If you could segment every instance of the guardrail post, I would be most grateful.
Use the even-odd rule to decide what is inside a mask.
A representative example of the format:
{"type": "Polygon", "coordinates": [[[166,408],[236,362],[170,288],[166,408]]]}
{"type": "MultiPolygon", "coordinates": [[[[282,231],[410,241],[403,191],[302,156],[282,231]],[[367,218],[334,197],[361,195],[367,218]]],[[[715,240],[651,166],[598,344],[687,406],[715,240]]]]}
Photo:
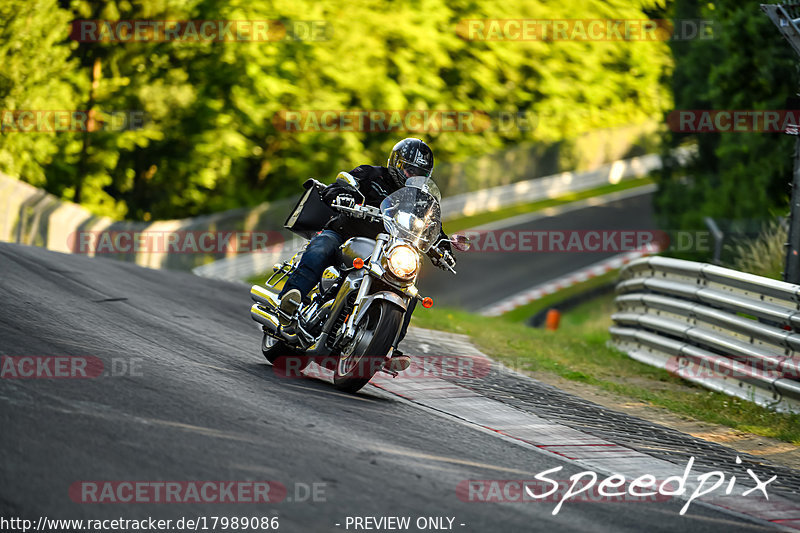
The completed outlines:
{"type": "Polygon", "coordinates": [[[783,277],[784,281],[791,283],[800,284],[800,136],[795,142],[793,179],[792,181],[791,206],[788,236],[788,241],[786,244],[786,256],[783,277]]]}
{"type": "Polygon", "coordinates": [[[712,217],[706,216],[704,219],[704,223],[711,233],[714,239],[714,251],[713,262],[718,265],[721,264],[721,257],[724,235],[712,217]]]}

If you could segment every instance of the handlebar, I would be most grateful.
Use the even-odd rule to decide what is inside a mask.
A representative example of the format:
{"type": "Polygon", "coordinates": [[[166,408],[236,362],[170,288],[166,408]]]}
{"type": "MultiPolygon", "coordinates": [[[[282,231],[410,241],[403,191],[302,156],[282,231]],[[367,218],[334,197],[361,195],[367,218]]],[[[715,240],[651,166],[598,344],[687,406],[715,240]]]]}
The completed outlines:
{"type": "Polygon", "coordinates": [[[458,274],[455,269],[451,264],[451,260],[453,263],[455,262],[449,252],[441,250],[438,246],[435,246],[430,249],[434,251],[438,257],[438,267],[442,269],[442,265],[448,270],[454,274],[458,274]]]}
{"type": "MultiPolygon", "coordinates": [[[[383,216],[378,208],[367,205],[361,205],[357,204],[352,207],[342,205],[334,201],[331,207],[336,210],[350,215],[357,218],[371,219],[377,221],[382,220],[383,216]]],[[[438,246],[441,242],[431,248],[436,254],[439,260],[437,266],[445,268],[454,274],[458,272],[451,266],[451,262],[454,263],[452,256],[446,251],[442,251],[438,246]]]]}
{"type": "Polygon", "coordinates": [[[334,203],[332,206],[335,210],[347,213],[357,218],[370,218],[380,220],[383,218],[379,208],[366,205],[356,205],[353,207],[348,207],[334,203]]]}

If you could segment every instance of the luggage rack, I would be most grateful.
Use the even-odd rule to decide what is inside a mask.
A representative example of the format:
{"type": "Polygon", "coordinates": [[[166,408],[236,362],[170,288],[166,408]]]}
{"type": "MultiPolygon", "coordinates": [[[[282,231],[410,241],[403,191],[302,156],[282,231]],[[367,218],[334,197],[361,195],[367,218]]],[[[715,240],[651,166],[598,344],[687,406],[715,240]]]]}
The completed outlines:
{"type": "Polygon", "coordinates": [[[306,244],[292,256],[292,258],[281,263],[276,263],[273,267],[273,272],[267,280],[265,285],[274,286],[284,281],[294,271],[297,264],[308,243],[306,244]]]}

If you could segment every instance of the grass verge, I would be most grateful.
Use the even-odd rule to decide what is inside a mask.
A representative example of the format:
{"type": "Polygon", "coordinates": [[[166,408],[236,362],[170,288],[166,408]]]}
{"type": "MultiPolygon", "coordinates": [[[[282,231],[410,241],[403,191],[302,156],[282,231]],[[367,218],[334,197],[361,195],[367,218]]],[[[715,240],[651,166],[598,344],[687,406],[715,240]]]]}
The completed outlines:
{"type": "Polygon", "coordinates": [[[557,331],[534,329],[504,317],[489,318],[454,309],[417,309],[412,324],[421,327],[469,335],[477,346],[495,359],[517,370],[532,372],[537,379],[547,382],[549,376],[557,376],[604,390],[635,401],[664,408],[680,416],[726,426],[735,429],[800,445],[800,415],[776,413],[752,403],[708,390],[673,376],[663,370],[643,364],[608,346],[610,317],[613,307],[613,295],[608,295],[577,307],[562,317],[561,326],[557,331]]]}
{"type": "Polygon", "coordinates": [[[503,315],[504,319],[512,322],[525,323],[533,316],[540,311],[547,309],[562,301],[590,290],[595,289],[607,284],[614,283],[619,274],[618,270],[608,272],[572,286],[562,289],[552,294],[546,295],[525,305],[519,307],[503,315]]]}

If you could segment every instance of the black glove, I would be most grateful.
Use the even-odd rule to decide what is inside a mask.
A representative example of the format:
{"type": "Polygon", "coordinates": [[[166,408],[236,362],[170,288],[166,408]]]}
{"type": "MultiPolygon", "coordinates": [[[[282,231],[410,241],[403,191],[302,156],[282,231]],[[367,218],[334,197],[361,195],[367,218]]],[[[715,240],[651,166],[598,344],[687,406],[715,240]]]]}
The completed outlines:
{"type": "Polygon", "coordinates": [[[454,257],[450,252],[446,251],[445,251],[442,257],[442,263],[443,263],[450,267],[450,269],[455,269],[456,263],[456,261],[454,257]]]}
{"type": "Polygon", "coordinates": [[[348,196],[352,198],[359,196],[354,188],[347,186],[342,186],[337,183],[327,186],[321,193],[322,200],[329,205],[333,205],[337,197],[342,196],[348,196]]]}
{"type": "MultiPolygon", "coordinates": [[[[453,255],[452,254],[453,252],[451,244],[448,239],[443,241],[439,243],[438,247],[442,253],[453,255]]],[[[441,238],[447,239],[447,235],[441,234],[443,235],[441,238]]]]}
{"type": "Polygon", "coordinates": [[[332,203],[332,206],[342,206],[352,208],[356,205],[355,199],[353,196],[346,194],[341,194],[335,197],[332,203]]]}
{"type": "Polygon", "coordinates": [[[447,266],[454,269],[456,264],[455,258],[448,251],[444,251],[441,256],[437,250],[431,249],[433,253],[429,255],[432,262],[435,266],[444,270],[449,270],[447,266]]]}

